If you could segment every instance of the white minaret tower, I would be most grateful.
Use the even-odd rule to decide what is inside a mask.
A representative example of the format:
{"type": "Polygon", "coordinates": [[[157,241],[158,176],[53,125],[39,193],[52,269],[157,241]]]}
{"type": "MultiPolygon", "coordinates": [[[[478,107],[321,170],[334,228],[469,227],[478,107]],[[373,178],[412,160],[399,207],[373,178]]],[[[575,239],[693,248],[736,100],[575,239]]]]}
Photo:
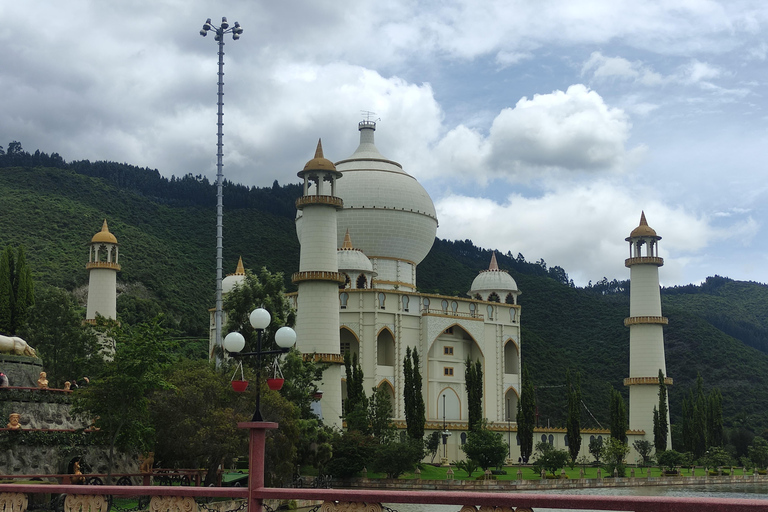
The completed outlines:
{"type": "MultiPolygon", "coordinates": [[[[634,229],[626,240],[630,245],[630,256],[625,262],[625,266],[630,268],[630,315],[624,322],[630,329],[630,377],[624,380],[624,384],[629,387],[629,430],[644,430],[647,440],[653,440],[653,408],[658,406],[658,374],[660,369],[664,374],[666,385],[672,385],[672,379],[667,377],[665,360],[663,326],[668,323],[668,318],[662,317],[658,270],[663,264],[663,259],[658,256],[658,242],[661,238],[647,223],[643,211],[638,228],[634,229]]],[[[668,434],[667,447],[671,446],[671,434],[668,434]]],[[[666,420],[669,426],[669,413],[666,420]]]]}
{"type": "Polygon", "coordinates": [[[322,389],[324,393],[321,404],[325,423],[341,427],[342,397],[341,385],[343,361],[340,351],[339,308],[339,285],[346,281],[338,271],[337,246],[337,211],[343,207],[343,200],[336,196],[336,180],[343,177],[332,162],[324,158],[320,140],[314,156],[297,175],[303,180],[303,195],[295,202],[300,214],[300,220],[297,224],[297,232],[301,247],[299,271],[292,276],[292,281],[298,285],[296,333],[298,350],[305,354],[314,354],[317,359],[334,364],[324,371],[322,389]]]}
{"type": "Polygon", "coordinates": [[[116,311],[116,276],[121,267],[118,262],[118,243],[116,237],[109,231],[106,219],[105,219],[101,231],[94,235],[91,241],[89,259],[86,268],[89,272],[89,283],[87,305],[86,322],[94,323],[97,313],[106,318],[114,320],[117,318],[116,311]]]}

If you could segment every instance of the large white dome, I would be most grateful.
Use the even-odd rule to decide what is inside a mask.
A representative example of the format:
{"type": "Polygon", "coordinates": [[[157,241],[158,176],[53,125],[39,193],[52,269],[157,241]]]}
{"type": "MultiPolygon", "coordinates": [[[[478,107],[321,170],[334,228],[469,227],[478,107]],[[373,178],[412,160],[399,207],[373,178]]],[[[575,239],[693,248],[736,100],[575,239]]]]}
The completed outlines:
{"type": "Polygon", "coordinates": [[[364,121],[359,124],[360,136],[360,145],[351,157],[336,163],[336,169],[342,172],[343,176],[336,184],[336,195],[343,199],[344,205],[338,216],[337,246],[341,245],[345,234],[348,229],[355,242],[355,247],[360,249],[370,258],[390,258],[410,261],[417,265],[426,256],[433,244],[438,223],[433,203],[426,191],[415,178],[404,172],[401,165],[382,156],[374,144],[375,122],[364,121]]]}
{"type": "Polygon", "coordinates": [[[468,293],[472,297],[479,296],[484,300],[494,300],[490,298],[494,293],[498,300],[505,300],[506,296],[511,293],[514,298],[520,294],[516,283],[512,276],[505,270],[500,270],[496,260],[495,253],[493,253],[488,270],[482,270],[474,280],[468,293]]]}

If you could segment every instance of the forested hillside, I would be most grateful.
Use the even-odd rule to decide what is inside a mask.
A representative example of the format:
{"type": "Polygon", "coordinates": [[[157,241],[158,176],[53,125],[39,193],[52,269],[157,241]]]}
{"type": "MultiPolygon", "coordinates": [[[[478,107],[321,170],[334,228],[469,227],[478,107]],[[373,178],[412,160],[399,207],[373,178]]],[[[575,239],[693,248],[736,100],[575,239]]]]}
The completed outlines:
{"type": "MultiPolygon", "coordinates": [[[[24,245],[35,282],[72,290],[87,283],[87,244],[106,218],[121,247],[119,281],[128,286],[117,307],[120,315],[128,314],[131,294],[138,294],[172,317],[190,335],[205,336],[214,289],[215,263],[215,187],[207,179],[190,175],[167,180],[156,171],[112,162],[64,161],[59,155],[29,154],[13,144],[0,157],[0,247],[24,245]]],[[[535,384],[540,425],[563,426],[566,407],[565,372],[569,368],[581,371],[584,404],[603,426],[607,425],[608,391],[612,386],[627,394],[622,382],[627,375],[629,330],[622,325],[629,310],[629,282],[602,280],[585,288],[574,287],[564,268],[550,267],[542,260],[529,263],[523,255],[496,254],[500,268],[508,270],[521,289],[523,362],[530,367],[535,384]]],[[[715,276],[705,283],[662,290],[663,307],[670,324],[665,330],[668,373],[676,383],[669,389],[673,422],[680,418],[682,401],[700,372],[706,387],[721,388],[726,426],[747,426],[758,432],[768,427],[768,287],[715,276]]],[[[267,266],[270,270],[283,272],[290,289],[289,276],[298,269],[299,248],[294,229],[294,201],[301,191],[297,184],[258,189],[228,183],[225,189],[224,241],[225,273],[233,272],[240,255],[249,269],[267,266]]],[[[474,246],[471,241],[437,241],[418,269],[418,288],[424,291],[463,296],[479,270],[487,268],[492,251],[474,246]]],[[[598,426],[586,411],[582,422],[585,427],[598,426]]]]}

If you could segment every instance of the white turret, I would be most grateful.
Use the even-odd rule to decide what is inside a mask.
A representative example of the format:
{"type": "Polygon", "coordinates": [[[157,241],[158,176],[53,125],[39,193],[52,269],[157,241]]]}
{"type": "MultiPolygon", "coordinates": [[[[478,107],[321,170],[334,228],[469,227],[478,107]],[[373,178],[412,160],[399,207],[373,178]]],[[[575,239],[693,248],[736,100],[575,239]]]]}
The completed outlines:
{"type": "MultiPolygon", "coordinates": [[[[629,244],[630,256],[624,263],[630,270],[630,316],[623,321],[630,329],[630,375],[624,382],[629,388],[629,430],[644,430],[647,440],[653,440],[653,408],[659,404],[658,387],[658,377],[659,369],[664,373],[666,385],[672,385],[672,380],[666,376],[663,326],[668,323],[668,318],[662,317],[658,270],[663,264],[663,259],[658,256],[658,242],[661,238],[653,229],[649,227],[643,211],[638,228],[634,229],[626,240],[629,244]]],[[[671,434],[668,434],[667,447],[671,446],[671,434]]]]}
{"type": "Polygon", "coordinates": [[[301,216],[297,219],[297,231],[301,247],[299,271],[292,276],[292,281],[298,285],[296,329],[298,350],[305,354],[315,354],[316,359],[332,363],[324,372],[322,408],[325,421],[331,425],[341,427],[342,405],[341,378],[343,359],[340,353],[339,308],[339,285],[345,283],[345,277],[339,273],[336,239],[337,227],[337,211],[342,208],[343,202],[336,194],[336,180],[343,177],[332,162],[324,158],[321,142],[318,142],[315,157],[297,174],[303,181],[303,195],[295,202],[301,216]]]}
{"type": "Polygon", "coordinates": [[[119,256],[117,238],[109,231],[106,219],[105,219],[101,231],[94,235],[90,243],[89,261],[85,267],[89,272],[89,281],[87,305],[86,322],[94,323],[97,315],[113,320],[117,319],[116,310],[116,274],[121,268],[118,262],[119,256]]]}

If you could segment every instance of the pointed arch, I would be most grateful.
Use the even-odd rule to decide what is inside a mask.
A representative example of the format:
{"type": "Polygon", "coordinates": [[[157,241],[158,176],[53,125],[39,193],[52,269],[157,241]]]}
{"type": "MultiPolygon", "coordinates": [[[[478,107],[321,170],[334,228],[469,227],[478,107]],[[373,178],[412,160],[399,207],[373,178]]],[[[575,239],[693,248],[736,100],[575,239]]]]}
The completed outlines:
{"type": "Polygon", "coordinates": [[[514,339],[510,338],[505,341],[504,348],[504,374],[519,374],[520,353],[519,348],[514,339]]]}
{"type": "Polygon", "coordinates": [[[511,386],[507,388],[504,394],[505,401],[504,404],[505,407],[504,418],[505,421],[516,422],[518,401],[519,401],[519,395],[514,387],[511,386]]]}
{"type": "Polygon", "coordinates": [[[377,342],[376,346],[377,352],[377,364],[380,366],[395,366],[395,338],[393,333],[389,328],[385,326],[377,333],[377,342]]]}
{"type": "Polygon", "coordinates": [[[445,409],[445,420],[461,420],[461,400],[457,392],[452,387],[443,387],[437,395],[437,400],[436,419],[443,419],[443,412],[445,409]]]}
{"type": "Polygon", "coordinates": [[[347,326],[342,325],[340,328],[340,354],[343,355],[348,352],[352,355],[357,355],[359,360],[359,353],[360,345],[359,338],[355,332],[347,326]]]}
{"type": "Polygon", "coordinates": [[[360,274],[357,279],[356,282],[356,288],[359,289],[366,289],[367,287],[367,279],[365,275],[364,274],[360,274]]]}

